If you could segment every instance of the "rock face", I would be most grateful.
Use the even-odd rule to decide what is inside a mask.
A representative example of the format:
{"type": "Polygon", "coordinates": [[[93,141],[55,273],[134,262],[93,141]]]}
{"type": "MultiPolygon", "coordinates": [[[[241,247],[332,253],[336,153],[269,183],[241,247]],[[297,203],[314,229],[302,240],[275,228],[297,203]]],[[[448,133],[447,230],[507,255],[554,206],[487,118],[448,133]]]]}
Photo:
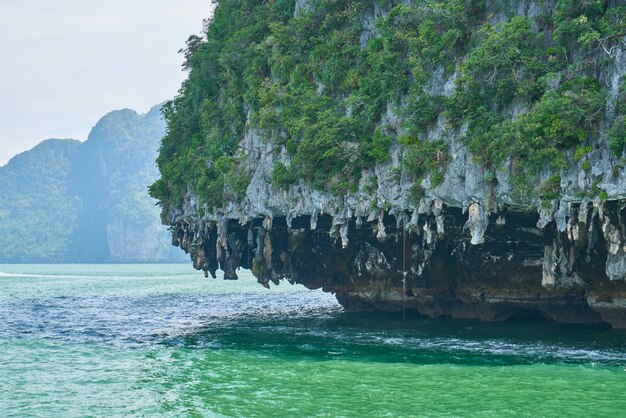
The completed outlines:
{"type": "MultiPolygon", "coordinates": [[[[236,268],[250,268],[261,284],[277,283],[281,279],[334,293],[346,310],[412,310],[430,316],[447,315],[458,318],[478,318],[491,321],[538,316],[561,322],[578,323],[608,323],[617,328],[626,328],[626,172],[623,159],[610,150],[608,132],[616,120],[616,105],[625,97],[626,38],[619,40],[609,52],[600,50],[588,60],[598,62],[596,78],[608,91],[597,137],[592,138],[583,156],[575,156],[575,149],[562,149],[567,165],[556,175],[547,169],[538,176],[538,184],[551,184],[555,197],[516,196],[514,170],[511,158],[495,168],[479,163],[465,141],[468,126],[452,127],[442,114],[420,139],[445,142],[447,162],[440,182],[427,175],[418,184],[421,193],[415,194],[415,181],[403,164],[406,150],[395,140],[390,144],[388,161],[362,171],[357,189],[340,196],[316,189],[301,179],[283,189],[272,183],[272,173],[278,162],[286,167],[294,162],[286,147],[264,139],[264,133],[250,124],[240,141],[238,151],[251,178],[243,199],[230,201],[218,209],[201,200],[190,185],[183,201],[162,201],[164,223],[172,227],[173,243],[190,253],[194,267],[214,276],[217,269],[225,271],[224,279],[237,279],[236,268]]],[[[507,12],[487,13],[494,22],[506,21],[517,15],[532,18],[554,14],[555,2],[523,1],[512,5],[507,2],[486,2],[507,5],[507,12]]],[[[443,69],[434,71],[426,89],[442,97],[451,97],[459,71],[447,75],[443,69]]],[[[389,105],[379,125],[402,134],[397,103],[389,105]]],[[[364,17],[366,31],[361,38],[364,43],[376,35],[372,22],[389,11],[376,6],[374,15],[364,17]]],[[[514,119],[526,110],[513,104],[507,117],[514,119]]],[[[311,2],[296,1],[296,13],[305,13],[311,2]]]]}

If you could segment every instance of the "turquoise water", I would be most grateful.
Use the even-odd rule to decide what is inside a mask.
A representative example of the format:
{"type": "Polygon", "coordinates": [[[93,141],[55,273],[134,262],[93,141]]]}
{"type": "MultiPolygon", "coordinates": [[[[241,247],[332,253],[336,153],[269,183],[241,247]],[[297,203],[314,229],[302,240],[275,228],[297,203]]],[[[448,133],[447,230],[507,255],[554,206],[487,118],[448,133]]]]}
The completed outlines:
{"type": "Polygon", "coordinates": [[[517,322],[486,324],[474,321],[415,318],[402,319],[401,315],[345,314],[332,296],[285,283],[266,291],[245,271],[238,282],[207,279],[186,265],[0,265],[0,416],[402,416],[626,416],[626,332],[594,327],[557,325],[547,322],[517,322]]]}

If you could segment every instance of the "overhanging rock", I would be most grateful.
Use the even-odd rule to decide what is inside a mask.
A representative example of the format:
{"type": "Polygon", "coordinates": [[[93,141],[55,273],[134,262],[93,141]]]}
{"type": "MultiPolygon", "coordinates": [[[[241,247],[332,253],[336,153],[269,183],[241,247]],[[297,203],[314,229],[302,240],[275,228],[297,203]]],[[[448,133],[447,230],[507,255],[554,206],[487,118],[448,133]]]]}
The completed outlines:
{"type": "Polygon", "coordinates": [[[609,323],[616,328],[626,328],[626,204],[622,201],[600,202],[556,202],[551,219],[545,220],[534,210],[525,211],[502,206],[491,214],[478,202],[470,203],[465,213],[459,208],[448,206],[435,199],[427,201],[412,211],[379,211],[365,220],[349,211],[343,211],[342,216],[302,215],[291,218],[267,216],[240,222],[236,219],[204,220],[185,217],[170,221],[173,226],[173,243],[190,253],[194,267],[214,276],[218,268],[224,270],[224,279],[236,279],[237,267],[251,269],[261,285],[278,284],[281,279],[333,293],[347,310],[410,310],[431,316],[447,315],[458,318],[476,318],[492,321],[529,316],[539,316],[561,322],[576,323],[609,323]]]}

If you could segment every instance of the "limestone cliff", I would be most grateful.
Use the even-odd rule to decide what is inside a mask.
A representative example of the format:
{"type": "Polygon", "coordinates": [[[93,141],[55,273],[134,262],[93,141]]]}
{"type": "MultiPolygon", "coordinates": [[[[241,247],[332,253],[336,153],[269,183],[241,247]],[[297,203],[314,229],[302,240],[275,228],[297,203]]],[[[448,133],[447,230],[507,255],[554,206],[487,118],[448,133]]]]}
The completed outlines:
{"type": "MultiPolygon", "coordinates": [[[[616,327],[626,327],[626,174],[623,157],[626,57],[626,18],[619,2],[597,2],[599,9],[573,1],[473,2],[362,2],[346,5],[351,20],[335,30],[356,32],[355,59],[344,69],[329,57],[320,58],[321,71],[311,73],[316,97],[328,96],[328,104],[344,112],[338,119],[323,110],[294,127],[290,123],[301,116],[288,113],[302,93],[293,86],[301,68],[294,62],[286,79],[274,59],[286,57],[270,51],[268,75],[259,77],[257,98],[243,94],[240,102],[245,121],[225,132],[233,145],[221,153],[204,152],[213,146],[211,122],[219,125],[226,108],[213,110],[207,102],[198,123],[206,123],[204,145],[181,121],[187,111],[203,51],[202,44],[190,44],[190,79],[167,113],[170,130],[163,143],[159,164],[164,178],[151,189],[163,206],[162,221],[172,226],[173,243],[190,253],[195,267],[213,275],[222,268],[226,279],[235,279],[237,267],[250,268],[263,285],[285,279],[330,292],[348,309],[416,310],[423,314],[496,320],[537,315],[563,322],[588,323],[607,322],[616,327]],[[365,119],[358,108],[377,93],[352,94],[365,85],[351,79],[350,66],[371,65],[371,55],[358,55],[382,39],[376,58],[388,52],[385,42],[407,45],[394,57],[422,64],[410,67],[407,88],[398,88],[396,96],[386,97],[372,125],[350,125],[365,119]],[[443,38],[456,35],[449,62],[444,47],[433,60],[424,38],[430,27],[443,38]],[[211,174],[199,183],[175,170],[174,161],[195,150],[200,162],[189,162],[193,175],[211,174]],[[524,42],[536,42],[549,53],[540,56],[522,52],[524,42]],[[277,88],[294,102],[262,102],[277,88]],[[344,76],[336,87],[325,71],[331,68],[344,76]],[[425,98],[414,111],[407,111],[416,95],[425,98]],[[589,29],[594,16],[606,23],[589,29]],[[308,159],[322,143],[322,150],[310,163],[308,159]],[[432,105],[434,110],[426,120],[423,109],[432,105]],[[381,137],[389,139],[380,158],[381,137]],[[220,193],[204,194],[215,187],[219,178],[220,193]],[[397,29],[408,22],[416,23],[404,32],[397,29]],[[359,138],[372,133],[368,143],[359,138]],[[373,154],[373,163],[361,162],[373,154]]],[[[336,12],[323,1],[296,1],[289,17],[257,36],[255,50],[281,50],[280,37],[293,25],[336,12]]],[[[230,4],[222,1],[203,45],[219,44],[221,21],[230,4]]],[[[368,77],[379,68],[372,64],[362,75],[368,77]]],[[[215,78],[216,91],[229,81],[215,78]]],[[[215,95],[223,102],[229,95],[221,91],[215,95]]],[[[393,74],[380,83],[396,79],[393,74]]]]}

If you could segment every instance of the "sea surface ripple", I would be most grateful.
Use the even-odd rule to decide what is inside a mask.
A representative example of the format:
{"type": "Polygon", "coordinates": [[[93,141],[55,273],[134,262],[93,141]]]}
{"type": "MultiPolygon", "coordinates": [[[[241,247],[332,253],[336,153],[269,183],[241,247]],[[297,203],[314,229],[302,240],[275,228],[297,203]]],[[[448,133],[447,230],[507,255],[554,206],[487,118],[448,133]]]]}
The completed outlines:
{"type": "Polygon", "coordinates": [[[0,265],[0,374],[0,416],[125,416],[134,415],[161,416],[198,415],[217,416],[451,416],[520,416],[607,415],[626,410],[626,332],[599,327],[565,325],[542,321],[518,321],[488,324],[469,320],[434,319],[397,314],[345,313],[332,295],[284,283],[267,291],[246,271],[241,271],[239,282],[206,279],[186,265],[0,265]]]}

